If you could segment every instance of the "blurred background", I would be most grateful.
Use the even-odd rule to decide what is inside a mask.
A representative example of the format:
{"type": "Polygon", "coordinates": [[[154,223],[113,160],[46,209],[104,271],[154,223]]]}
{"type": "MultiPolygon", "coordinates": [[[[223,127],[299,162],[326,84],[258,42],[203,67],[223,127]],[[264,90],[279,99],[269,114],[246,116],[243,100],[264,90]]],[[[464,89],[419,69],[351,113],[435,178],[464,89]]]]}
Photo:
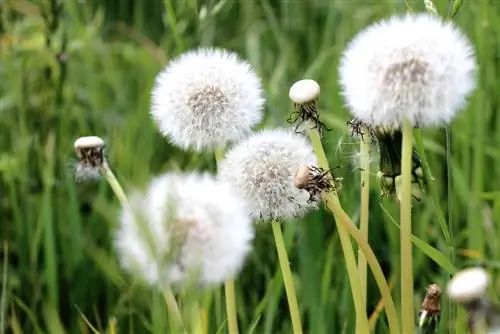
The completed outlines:
{"type": "MultiPolygon", "coordinates": [[[[1,278],[0,333],[93,333],[90,324],[103,333],[110,319],[117,321],[119,333],[165,333],[165,308],[161,294],[139,284],[118,268],[112,245],[112,230],[117,221],[118,203],[105,182],[76,183],[71,170],[76,162],[72,143],[78,136],[97,135],[106,139],[108,159],[125,188],[143,185],[152,176],[168,170],[215,170],[214,156],[178,150],[160,136],[149,116],[150,92],[155,75],[174,57],[187,50],[204,44],[235,50],[255,67],[262,79],[267,97],[266,115],[262,127],[284,126],[292,107],[287,95],[291,83],[303,78],[313,78],[321,84],[321,118],[332,131],[325,133],[324,144],[331,166],[341,165],[334,173],[345,178],[340,201],[355,222],[359,216],[359,174],[355,161],[357,145],[345,123],[350,119],[339,94],[337,68],[342,51],[356,32],[375,21],[407,10],[424,11],[423,0],[205,0],[105,0],[27,1],[5,0],[0,3],[0,244],[1,278]]],[[[496,113],[500,99],[500,2],[492,0],[465,1],[455,20],[475,44],[479,66],[479,85],[468,106],[448,130],[450,146],[444,129],[422,131],[423,147],[435,180],[423,201],[414,205],[414,233],[420,242],[414,250],[416,308],[417,312],[428,284],[437,283],[443,288],[453,270],[472,264],[483,264],[498,274],[500,250],[498,223],[500,216],[500,116],[496,113]]],[[[287,222],[284,228],[306,333],[353,333],[355,315],[341,247],[332,217],[321,208],[296,222],[287,222]]],[[[291,333],[291,324],[271,231],[267,225],[259,225],[254,249],[237,281],[237,299],[241,333],[291,333]]],[[[370,214],[370,242],[393,288],[394,301],[399,304],[399,252],[398,207],[393,199],[380,199],[375,177],[377,162],[372,167],[370,214]]],[[[375,308],[381,297],[370,275],[368,309],[378,333],[388,332],[384,310],[375,308]]],[[[225,332],[223,293],[218,291],[208,314],[210,333],[225,332]]],[[[455,326],[464,320],[461,310],[450,312],[449,302],[443,295],[441,332],[461,333],[455,326]]],[[[451,1],[434,1],[439,13],[446,15],[451,1]]],[[[492,287],[492,299],[498,298],[492,287]]]]}

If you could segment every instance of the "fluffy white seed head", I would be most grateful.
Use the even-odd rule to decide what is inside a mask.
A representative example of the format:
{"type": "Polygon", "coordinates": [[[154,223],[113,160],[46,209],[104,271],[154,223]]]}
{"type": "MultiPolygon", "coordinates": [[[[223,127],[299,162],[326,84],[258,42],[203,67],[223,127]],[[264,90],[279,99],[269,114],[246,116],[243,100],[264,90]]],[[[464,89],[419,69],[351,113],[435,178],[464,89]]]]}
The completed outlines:
{"type": "Polygon", "coordinates": [[[235,276],[242,266],[245,258],[250,249],[254,234],[252,223],[244,200],[237,196],[232,188],[207,174],[189,174],[167,173],[152,180],[145,192],[134,192],[130,198],[130,208],[122,209],[120,224],[115,237],[115,245],[121,265],[127,270],[138,275],[150,284],[164,287],[166,283],[178,286],[194,282],[204,286],[217,284],[235,276]]]}
{"type": "Polygon", "coordinates": [[[105,144],[102,138],[95,136],[84,136],[86,137],[81,137],[74,141],[74,149],[76,150],[92,148],[100,148],[104,147],[105,144]]]}
{"type": "Polygon", "coordinates": [[[476,268],[468,268],[457,273],[449,282],[447,288],[447,293],[449,297],[457,302],[465,304],[480,298],[485,295],[489,282],[489,278],[487,272],[482,268],[478,267],[476,268]]]}
{"type": "Polygon", "coordinates": [[[239,140],[249,134],[253,126],[261,121],[263,114],[263,91],[260,80],[250,65],[236,54],[227,50],[210,48],[201,48],[196,50],[188,51],[169,63],[165,69],[156,77],[152,93],[152,105],[150,113],[163,135],[167,137],[175,144],[183,148],[192,148],[198,150],[223,146],[229,141],[239,140]]]}
{"type": "Polygon", "coordinates": [[[299,216],[303,214],[314,205],[308,201],[309,195],[306,190],[297,188],[294,184],[294,178],[298,171],[305,165],[316,165],[316,159],[311,146],[304,137],[288,129],[272,129],[259,132],[240,142],[227,153],[226,157],[221,163],[219,169],[219,178],[233,185],[243,196],[248,202],[252,217],[256,219],[285,219],[299,216]]]}
{"type": "Polygon", "coordinates": [[[476,86],[476,65],[473,47],[463,33],[451,23],[429,14],[408,14],[404,16],[396,16],[372,25],[359,33],[350,43],[344,52],[339,69],[340,83],[344,98],[354,117],[372,126],[400,127],[405,117],[415,126],[437,126],[449,123],[460,109],[464,107],[467,98],[476,86]]]}
{"type": "Polygon", "coordinates": [[[320,92],[320,88],[319,84],[315,81],[310,79],[305,79],[296,82],[290,87],[289,94],[289,98],[296,104],[302,104],[314,101],[319,97],[320,92]]]}

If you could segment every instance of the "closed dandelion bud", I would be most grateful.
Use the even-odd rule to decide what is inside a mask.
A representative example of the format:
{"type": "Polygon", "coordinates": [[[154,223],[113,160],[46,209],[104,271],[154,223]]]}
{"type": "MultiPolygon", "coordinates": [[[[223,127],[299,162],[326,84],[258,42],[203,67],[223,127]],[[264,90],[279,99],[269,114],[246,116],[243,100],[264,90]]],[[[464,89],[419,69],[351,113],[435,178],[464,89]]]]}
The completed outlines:
{"type": "Polygon", "coordinates": [[[128,271],[140,277],[149,283],[163,288],[168,285],[183,286],[193,283],[202,286],[215,285],[235,276],[243,265],[244,260],[250,249],[254,234],[252,223],[244,201],[237,196],[231,187],[207,174],[189,174],[167,173],[152,180],[145,192],[137,191],[130,196],[130,207],[122,209],[119,226],[115,235],[115,245],[121,265],[128,271]]]}
{"type": "Polygon", "coordinates": [[[264,99],[260,80],[250,65],[235,54],[227,50],[211,48],[200,48],[185,53],[173,60],[156,77],[152,95],[152,105],[150,114],[163,135],[175,144],[185,149],[192,148],[196,150],[209,149],[225,146],[227,142],[239,140],[249,134],[252,128],[262,120],[264,99]]]}
{"type": "Polygon", "coordinates": [[[100,178],[101,174],[101,169],[106,162],[105,157],[103,152],[105,145],[104,141],[100,137],[94,136],[79,137],[74,143],[75,154],[79,160],[74,169],[74,176],[77,181],[88,180],[96,180],[100,178]]]}
{"type": "MultiPolygon", "coordinates": [[[[398,186],[397,182],[386,182],[386,178],[396,178],[400,173],[401,139],[401,129],[404,119],[409,120],[414,127],[427,127],[442,126],[450,123],[459,111],[465,106],[467,98],[476,86],[476,65],[473,47],[466,37],[451,23],[429,14],[406,14],[376,23],[362,31],[352,40],[344,52],[339,70],[340,83],[345,101],[354,117],[371,128],[376,136],[380,151],[380,178],[383,194],[395,194],[398,186]]],[[[415,151],[413,159],[413,194],[416,199],[420,198],[423,182],[420,159],[415,151]]]]}
{"type": "Polygon", "coordinates": [[[288,129],[274,129],[259,132],[240,142],[229,151],[219,167],[219,178],[231,184],[247,201],[253,218],[268,220],[293,218],[304,214],[315,205],[307,188],[309,181],[309,166],[316,166],[316,159],[311,146],[304,136],[294,133],[288,129]],[[306,171],[303,166],[308,166],[306,171]]]}

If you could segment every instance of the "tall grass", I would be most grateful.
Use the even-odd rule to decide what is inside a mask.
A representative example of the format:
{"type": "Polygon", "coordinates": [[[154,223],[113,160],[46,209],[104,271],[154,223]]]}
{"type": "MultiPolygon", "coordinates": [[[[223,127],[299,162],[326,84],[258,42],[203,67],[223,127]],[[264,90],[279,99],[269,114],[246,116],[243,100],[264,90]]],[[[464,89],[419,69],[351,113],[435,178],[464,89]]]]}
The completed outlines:
{"type": "MultiPolygon", "coordinates": [[[[297,78],[312,77],[321,84],[321,117],[332,130],[322,140],[331,166],[343,165],[333,172],[345,179],[340,201],[355,223],[361,213],[359,176],[350,159],[359,145],[350,138],[345,122],[349,117],[338,93],[337,68],[340,54],[353,34],[378,18],[406,10],[405,1],[280,1],[259,0],[207,1],[64,1],[59,12],[56,1],[0,1],[0,240],[8,245],[2,248],[2,289],[6,307],[0,310],[5,332],[24,333],[92,333],[86,320],[102,333],[111,321],[116,321],[117,333],[165,332],[168,325],[163,297],[125,276],[117,265],[111,243],[118,203],[106,184],[75,184],[71,174],[72,144],[75,137],[92,134],[104,137],[110,144],[107,156],[125,187],[144,184],[150,176],[165,170],[215,169],[213,157],[182,152],[161,139],[148,116],[150,92],[154,76],[171,57],[199,44],[220,46],[236,50],[249,59],[263,79],[268,98],[265,126],[283,125],[291,108],[287,89],[297,78]]],[[[466,111],[451,126],[450,160],[446,159],[446,138],[444,130],[424,131],[422,143],[434,179],[426,197],[413,211],[415,294],[415,313],[429,283],[445,284],[453,270],[472,263],[484,263],[496,270],[500,253],[500,233],[496,228],[500,218],[500,158],[499,75],[500,3],[491,0],[465,1],[456,21],[468,34],[477,48],[481,82],[466,111]],[[447,234],[446,229],[455,231],[452,237],[447,234]]],[[[284,239],[291,262],[305,333],[353,333],[356,318],[338,234],[329,214],[322,209],[299,220],[297,224],[283,224],[284,239]]],[[[290,333],[292,329],[272,237],[267,228],[258,231],[255,249],[238,279],[236,289],[239,324],[241,333],[290,333]]],[[[370,182],[369,241],[389,279],[394,278],[393,299],[399,301],[400,252],[397,203],[390,199],[379,200],[377,182],[370,182]]],[[[225,326],[225,310],[222,295],[216,293],[207,314],[209,333],[215,333],[225,326]]],[[[443,302],[441,332],[463,333],[463,313],[450,317],[450,304],[443,302]]],[[[370,315],[381,298],[372,276],[368,273],[367,311],[370,315]]],[[[377,334],[389,331],[384,310],[375,321],[377,334]]],[[[424,10],[423,1],[406,1],[413,10],[424,10]]],[[[438,12],[446,13],[447,1],[435,1],[438,12]]]]}

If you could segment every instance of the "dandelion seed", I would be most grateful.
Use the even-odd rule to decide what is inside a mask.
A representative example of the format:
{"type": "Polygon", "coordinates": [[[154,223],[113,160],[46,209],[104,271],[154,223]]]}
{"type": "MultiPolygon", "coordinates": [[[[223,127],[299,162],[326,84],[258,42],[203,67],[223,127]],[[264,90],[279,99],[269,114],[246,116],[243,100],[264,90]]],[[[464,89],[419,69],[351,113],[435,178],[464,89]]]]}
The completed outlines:
{"type": "Polygon", "coordinates": [[[295,133],[288,129],[274,129],[259,132],[240,142],[228,152],[219,169],[219,178],[227,182],[240,192],[249,204],[252,217],[256,219],[283,219],[292,218],[302,215],[315,206],[314,202],[309,201],[310,196],[307,190],[297,188],[294,184],[294,177],[303,166],[316,166],[316,159],[311,146],[304,136],[295,133]]]}
{"type": "Polygon", "coordinates": [[[224,146],[227,142],[239,140],[248,135],[253,127],[261,121],[263,114],[263,91],[260,80],[250,65],[236,54],[227,50],[211,48],[201,48],[186,52],[176,59],[171,61],[164,70],[160,72],[156,78],[152,94],[152,105],[150,114],[163,135],[167,137],[175,144],[183,148],[193,148],[198,151],[204,149],[224,146]]]}
{"type": "Polygon", "coordinates": [[[215,285],[235,276],[242,267],[244,260],[250,249],[254,234],[251,220],[244,201],[239,198],[229,185],[219,181],[207,174],[189,174],[167,173],[152,180],[145,191],[135,191],[130,197],[130,206],[122,209],[119,226],[115,236],[115,245],[121,265],[128,271],[142,278],[149,283],[163,288],[168,285],[185,286],[193,282],[202,286],[215,285]]]}

